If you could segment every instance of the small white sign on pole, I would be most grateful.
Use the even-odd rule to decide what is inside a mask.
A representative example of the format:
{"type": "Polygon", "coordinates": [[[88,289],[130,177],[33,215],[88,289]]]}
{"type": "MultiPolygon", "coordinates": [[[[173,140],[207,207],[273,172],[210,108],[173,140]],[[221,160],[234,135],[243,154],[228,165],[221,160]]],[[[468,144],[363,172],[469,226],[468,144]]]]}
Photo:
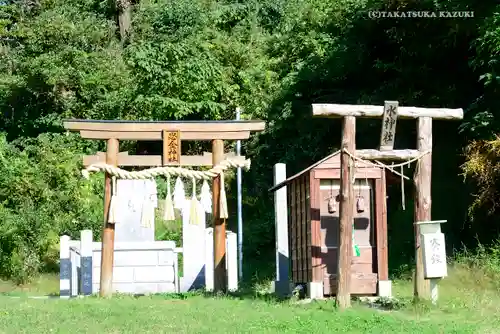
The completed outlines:
{"type": "Polygon", "coordinates": [[[423,248],[424,268],[424,277],[427,279],[441,278],[447,276],[447,263],[446,259],[445,238],[443,233],[438,232],[436,233],[422,233],[421,238],[423,248]]]}

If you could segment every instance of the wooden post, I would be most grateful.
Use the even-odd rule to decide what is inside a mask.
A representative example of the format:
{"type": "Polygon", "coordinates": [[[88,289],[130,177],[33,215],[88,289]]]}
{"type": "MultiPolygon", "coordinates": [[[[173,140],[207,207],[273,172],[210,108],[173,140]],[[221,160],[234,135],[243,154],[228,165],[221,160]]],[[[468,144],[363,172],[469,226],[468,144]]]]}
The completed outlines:
{"type": "MultiPolygon", "coordinates": [[[[220,218],[220,202],[221,180],[219,175],[213,181],[212,192],[213,190],[213,224],[214,246],[214,292],[225,292],[227,287],[226,281],[226,265],[225,261],[226,249],[226,224],[225,219],[220,218]]],[[[215,166],[223,160],[224,154],[224,149],[223,140],[218,139],[212,141],[212,152],[213,166],[215,166]]]]}
{"type": "Polygon", "coordinates": [[[378,281],[386,281],[389,279],[388,272],[388,259],[387,236],[387,206],[386,183],[385,169],[381,169],[381,178],[375,180],[375,190],[376,198],[375,202],[376,208],[376,233],[378,277],[378,281]],[[379,202],[376,201],[380,198],[379,202]]]}
{"type": "MultiPolygon", "coordinates": [[[[417,162],[414,178],[415,186],[415,222],[422,221],[431,221],[431,180],[432,154],[428,153],[419,160],[417,162]]],[[[424,280],[423,261],[423,255],[421,246],[420,229],[419,225],[415,224],[415,232],[416,266],[414,284],[414,298],[429,298],[430,286],[428,280],[424,280]]],[[[422,153],[432,149],[432,118],[428,117],[420,117],[418,120],[418,128],[417,149],[422,153]]]]}
{"type": "MultiPolygon", "coordinates": [[[[353,189],[354,165],[355,161],[345,152],[341,151],[341,172],[340,195],[340,228],[339,235],[340,241],[338,253],[337,290],[336,298],[337,304],[341,309],[350,307],[351,266],[352,248],[352,234],[354,214],[354,198],[353,189]]],[[[353,116],[347,116],[343,118],[342,145],[342,150],[347,150],[353,155],[355,151],[355,124],[356,118],[353,116]]]]}
{"type": "MultiPolygon", "coordinates": [[[[105,176],[104,212],[104,224],[102,236],[101,268],[100,277],[100,297],[109,297],[112,293],[113,268],[114,260],[114,248],[115,228],[114,224],[108,223],[108,217],[112,193],[112,176],[106,173],[105,176]]],[[[106,162],[108,164],[116,166],[119,152],[119,143],[117,139],[108,139],[107,143],[106,162]]]]}

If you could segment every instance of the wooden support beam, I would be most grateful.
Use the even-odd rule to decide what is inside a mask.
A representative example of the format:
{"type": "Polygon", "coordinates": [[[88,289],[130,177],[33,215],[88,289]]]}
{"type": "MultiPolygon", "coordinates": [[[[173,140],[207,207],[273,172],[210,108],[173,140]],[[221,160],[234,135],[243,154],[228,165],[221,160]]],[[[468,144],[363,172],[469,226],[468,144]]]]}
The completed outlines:
{"type": "MultiPolygon", "coordinates": [[[[346,116],[367,117],[379,117],[383,115],[384,110],[384,106],[368,105],[328,104],[312,104],[313,116],[322,117],[342,117],[346,116]]],[[[463,109],[459,108],[455,109],[437,108],[404,107],[403,107],[399,106],[398,109],[398,118],[407,118],[430,117],[436,119],[456,120],[463,119],[463,109]]]]}
{"type": "MultiPolygon", "coordinates": [[[[214,292],[226,292],[227,288],[226,261],[225,262],[226,250],[226,222],[224,218],[220,218],[220,201],[221,183],[220,175],[214,178],[212,186],[213,206],[213,225],[214,247],[214,292]]],[[[215,166],[223,160],[224,151],[224,145],[222,140],[213,140],[212,145],[212,150],[213,166],[215,166]]]]}
{"type": "MultiPolygon", "coordinates": [[[[415,187],[415,200],[414,221],[431,221],[431,181],[432,155],[429,153],[422,157],[417,163],[414,177],[415,187]]],[[[414,284],[414,297],[418,299],[424,298],[426,299],[430,298],[430,286],[429,281],[424,279],[423,260],[423,254],[421,246],[420,233],[420,229],[419,225],[415,224],[415,240],[416,266],[414,284]]],[[[423,117],[418,119],[418,130],[417,147],[419,151],[424,152],[432,149],[432,119],[429,117],[423,117]]]]}
{"type": "Polygon", "coordinates": [[[397,118],[398,112],[398,101],[385,101],[383,114],[381,134],[380,141],[380,151],[386,151],[393,150],[394,146],[395,139],[397,118]]]}
{"type": "MultiPolygon", "coordinates": [[[[117,166],[122,167],[130,167],[134,166],[139,167],[155,167],[162,166],[162,156],[158,155],[129,155],[128,152],[119,152],[118,157],[117,166]]],[[[212,153],[208,152],[204,152],[204,154],[195,156],[182,155],[180,161],[180,166],[212,166],[212,153]]],[[[106,161],[106,157],[104,152],[98,152],[94,155],[85,155],[83,158],[83,166],[88,166],[106,161]]],[[[247,158],[244,156],[237,156],[232,152],[224,154],[224,159],[229,158],[236,161],[243,161],[247,158]]]]}
{"type": "Polygon", "coordinates": [[[381,179],[376,179],[375,184],[376,200],[375,198],[376,212],[376,232],[377,254],[378,280],[385,281],[389,279],[388,268],[388,254],[387,241],[388,237],[387,232],[387,215],[386,174],[382,169],[381,174],[381,179]]]}
{"type": "Polygon", "coordinates": [[[265,129],[265,122],[257,120],[253,121],[163,121],[132,121],[118,120],[114,121],[110,120],[72,120],[63,120],[64,128],[71,131],[81,131],[85,130],[96,131],[123,132],[161,132],[164,130],[173,131],[178,130],[182,132],[229,132],[252,131],[261,131],[265,129]]]}
{"type": "Polygon", "coordinates": [[[350,291],[351,283],[351,261],[353,249],[352,248],[352,232],[354,220],[354,212],[353,175],[353,168],[349,168],[355,164],[349,155],[344,150],[351,152],[355,152],[355,134],[356,118],[352,116],[347,116],[343,118],[342,144],[341,161],[340,206],[339,210],[340,220],[338,263],[337,280],[338,280],[336,297],[338,306],[342,309],[347,308],[351,306],[351,295],[350,291]]]}
{"type": "MultiPolygon", "coordinates": [[[[121,140],[125,140],[140,141],[144,140],[153,141],[159,141],[163,140],[162,131],[105,131],[81,130],[80,133],[81,137],[86,139],[103,140],[114,138],[121,140]]],[[[222,131],[224,132],[213,131],[193,132],[181,132],[181,140],[186,141],[219,139],[224,140],[247,140],[250,136],[250,131],[222,131]]]]}
{"type": "MultiPolygon", "coordinates": [[[[115,228],[114,224],[108,223],[108,217],[110,208],[112,192],[112,176],[106,173],[105,176],[104,211],[104,223],[102,236],[102,240],[100,280],[100,297],[106,297],[111,296],[112,292],[113,271],[114,257],[114,250],[115,228]]],[[[109,139],[107,143],[106,162],[108,164],[116,166],[119,149],[119,143],[117,139],[109,139]]]]}
{"type": "Polygon", "coordinates": [[[400,150],[393,150],[383,151],[371,149],[364,149],[360,150],[356,150],[356,156],[362,159],[369,160],[409,160],[417,157],[422,153],[417,150],[408,149],[400,150]]]}

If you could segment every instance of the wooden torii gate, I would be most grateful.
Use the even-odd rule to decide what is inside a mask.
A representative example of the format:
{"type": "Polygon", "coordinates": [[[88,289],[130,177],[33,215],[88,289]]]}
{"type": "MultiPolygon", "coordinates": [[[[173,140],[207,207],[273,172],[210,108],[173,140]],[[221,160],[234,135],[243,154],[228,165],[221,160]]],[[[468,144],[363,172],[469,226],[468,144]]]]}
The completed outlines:
{"type": "MultiPolygon", "coordinates": [[[[218,165],[224,158],[224,145],[223,140],[245,140],[249,138],[251,132],[262,131],[265,127],[265,122],[257,120],[253,121],[137,121],[105,120],[65,120],[63,124],[66,130],[80,132],[81,138],[107,141],[107,152],[82,158],[85,165],[102,162],[115,166],[195,166],[218,165]],[[146,141],[163,141],[163,155],[130,155],[126,152],[119,152],[119,140],[146,141]],[[187,156],[181,155],[181,142],[183,141],[194,140],[212,141],[212,152],[201,156],[187,156]]],[[[216,177],[213,181],[212,189],[214,241],[214,291],[226,291],[227,287],[225,258],[226,252],[226,219],[219,218],[220,182],[220,177],[216,177]]],[[[100,296],[111,296],[112,290],[115,225],[107,222],[111,198],[111,176],[105,173],[104,222],[102,237],[102,252],[100,278],[100,296]]]]}
{"type": "MultiPolygon", "coordinates": [[[[432,158],[432,119],[457,120],[464,118],[462,108],[456,109],[405,107],[399,107],[397,101],[385,101],[384,106],[368,105],[312,104],[313,117],[343,117],[341,153],[340,216],[340,235],[338,270],[337,302],[340,308],[350,307],[350,286],[352,229],[354,216],[354,203],[352,173],[349,167],[352,158],[350,154],[362,159],[371,160],[405,160],[418,159],[414,177],[415,191],[414,221],[431,221],[431,180],[432,158]],[[355,131],[356,117],[374,118],[383,117],[379,150],[356,150],[355,139],[355,131]],[[393,150],[397,118],[418,119],[417,150],[393,150]]],[[[428,297],[430,290],[429,282],[424,279],[422,250],[420,246],[420,233],[418,225],[415,225],[415,244],[416,270],[414,283],[414,294],[416,298],[428,297]]]]}

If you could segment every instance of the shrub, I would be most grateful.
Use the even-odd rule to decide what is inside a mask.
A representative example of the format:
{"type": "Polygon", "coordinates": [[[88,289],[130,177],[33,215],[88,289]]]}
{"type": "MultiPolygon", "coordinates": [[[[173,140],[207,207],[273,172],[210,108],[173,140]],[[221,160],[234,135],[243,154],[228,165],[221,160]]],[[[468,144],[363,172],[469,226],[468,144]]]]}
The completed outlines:
{"type": "Polygon", "coordinates": [[[90,228],[99,233],[102,222],[102,178],[97,177],[89,181],[82,180],[80,172],[81,166],[81,154],[89,148],[74,137],[57,134],[44,134],[34,139],[8,143],[4,135],[0,134],[0,276],[13,280],[19,284],[26,283],[38,273],[57,268],[59,236],[64,233],[77,238],[81,229],[90,228]]]}

